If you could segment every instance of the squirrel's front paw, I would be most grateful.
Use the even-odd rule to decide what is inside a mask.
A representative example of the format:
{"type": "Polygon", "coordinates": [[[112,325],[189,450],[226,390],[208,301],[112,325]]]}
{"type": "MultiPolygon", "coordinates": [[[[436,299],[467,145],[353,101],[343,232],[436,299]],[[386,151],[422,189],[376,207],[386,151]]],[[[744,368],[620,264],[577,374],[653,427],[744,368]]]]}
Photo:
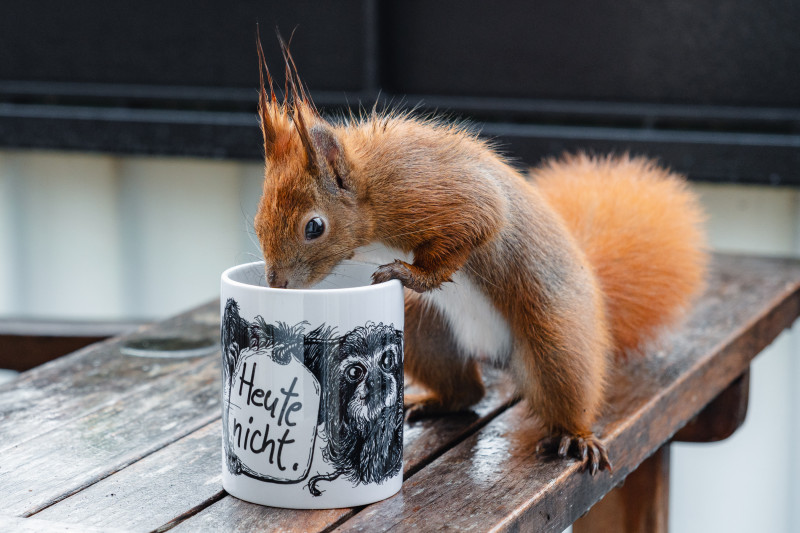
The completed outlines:
{"type": "Polygon", "coordinates": [[[372,276],[373,283],[376,284],[395,279],[399,280],[404,286],[409,288],[418,292],[423,292],[427,289],[420,284],[418,278],[413,271],[412,266],[405,262],[400,260],[396,260],[392,263],[380,266],[372,276]]]}
{"type": "Polygon", "coordinates": [[[439,288],[442,282],[451,281],[449,277],[439,275],[435,272],[429,272],[420,268],[400,260],[396,260],[393,262],[379,267],[372,276],[373,284],[381,283],[393,279],[397,279],[406,287],[419,293],[425,292],[439,288]]]}

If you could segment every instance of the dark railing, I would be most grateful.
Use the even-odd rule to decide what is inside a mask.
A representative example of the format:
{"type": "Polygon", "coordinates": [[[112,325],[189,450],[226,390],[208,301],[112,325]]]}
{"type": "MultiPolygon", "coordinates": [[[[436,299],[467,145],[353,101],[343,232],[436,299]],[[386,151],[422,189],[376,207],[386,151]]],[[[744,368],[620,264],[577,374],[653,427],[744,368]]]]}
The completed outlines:
{"type": "Polygon", "coordinates": [[[302,75],[318,105],[329,114],[341,113],[345,107],[370,106],[378,99],[391,106],[415,106],[469,119],[487,135],[498,138],[506,150],[526,165],[563,150],[628,151],[653,156],[696,180],[800,185],[800,31],[800,3],[777,0],[677,0],[666,2],[625,0],[602,5],[586,0],[573,2],[506,0],[487,2],[453,0],[388,2],[373,0],[308,1],[158,2],[147,0],[128,5],[89,0],[75,4],[49,0],[33,3],[13,0],[5,6],[0,29],[0,146],[178,155],[256,160],[262,157],[255,115],[257,72],[255,33],[259,22],[269,65],[280,75],[282,62],[274,31],[277,26],[288,40],[302,75]]]}

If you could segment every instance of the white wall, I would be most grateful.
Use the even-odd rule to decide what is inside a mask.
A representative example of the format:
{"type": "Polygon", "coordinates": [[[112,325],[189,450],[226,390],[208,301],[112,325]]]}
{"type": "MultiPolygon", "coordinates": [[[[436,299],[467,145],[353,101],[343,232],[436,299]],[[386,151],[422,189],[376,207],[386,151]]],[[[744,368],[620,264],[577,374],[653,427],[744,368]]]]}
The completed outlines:
{"type": "Polygon", "coordinates": [[[214,298],[218,294],[220,273],[229,266],[252,260],[258,252],[248,233],[260,194],[263,165],[169,158],[144,158],[19,151],[0,151],[0,315],[77,319],[153,319],[167,316],[214,298]]]}
{"type": "MultiPolygon", "coordinates": [[[[671,504],[670,529],[674,532],[800,532],[800,461],[795,447],[800,437],[800,395],[797,390],[800,379],[799,340],[797,324],[791,334],[785,333],[756,359],[751,369],[751,393],[747,418],[743,426],[729,439],[715,444],[675,444],[672,448],[671,504]]],[[[703,185],[696,187],[711,217],[708,223],[710,242],[718,250],[751,252],[771,255],[800,256],[800,197],[795,189],[703,185]]]]}
{"type": "MultiPolygon", "coordinates": [[[[158,319],[218,296],[219,274],[228,266],[254,260],[259,252],[250,229],[260,193],[262,165],[192,159],[120,157],[46,152],[0,151],[0,315],[74,319],[158,319]]],[[[785,335],[753,364],[750,408],[747,421],[736,435],[720,444],[674,445],[673,457],[671,531],[683,533],[724,531],[728,533],[800,531],[800,465],[793,444],[800,441],[800,363],[797,356],[800,341],[797,334],[785,335]]],[[[695,186],[708,210],[710,241],[717,249],[800,256],[800,197],[795,189],[699,185],[695,186]]]]}

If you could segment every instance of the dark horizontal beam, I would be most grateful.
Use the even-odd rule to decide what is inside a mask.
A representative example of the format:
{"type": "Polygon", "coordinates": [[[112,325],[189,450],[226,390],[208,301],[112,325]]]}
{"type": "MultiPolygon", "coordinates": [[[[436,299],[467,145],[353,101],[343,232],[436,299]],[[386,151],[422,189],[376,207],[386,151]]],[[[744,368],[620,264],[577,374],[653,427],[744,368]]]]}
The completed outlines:
{"type": "Polygon", "coordinates": [[[674,170],[688,175],[690,179],[700,181],[796,186],[800,184],[800,135],[663,130],[595,127],[575,127],[505,124],[485,124],[481,132],[485,135],[497,138],[511,156],[527,163],[535,163],[544,157],[582,150],[598,153],[628,153],[653,157],[674,170]]]}
{"type": "Polygon", "coordinates": [[[87,107],[0,104],[0,146],[15,148],[71,150],[144,155],[164,155],[234,159],[259,159],[261,155],[256,113],[87,107]]]}
{"type": "MultiPolygon", "coordinates": [[[[412,108],[479,119],[483,121],[536,122],[581,125],[616,125],[647,128],[788,133],[800,133],[800,108],[675,104],[637,102],[562,100],[527,98],[511,98],[421,94],[395,95],[375,88],[364,91],[311,90],[312,98],[319,107],[335,109],[363,107],[371,108],[378,99],[380,106],[412,108]]],[[[12,104],[78,106],[116,108],[249,112],[254,109],[257,99],[257,88],[181,86],[55,82],[41,82],[0,80],[0,102],[12,104]]]]}
{"type": "MultiPolygon", "coordinates": [[[[655,157],[676,170],[688,174],[691,179],[706,181],[800,186],[800,133],[761,133],[576,125],[522,124],[486,121],[474,123],[483,135],[496,139],[505,153],[526,165],[536,164],[543,158],[567,151],[586,150],[600,153],[627,152],[655,157]]],[[[253,160],[262,159],[261,139],[254,112],[237,112],[44,105],[0,104],[0,146],[29,149],[59,149],[133,154],[166,155],[253,160]]]]}
{"type": "Polygon", "coordinates": [[[123,322],[88,322],[0,320],[0,368],[24,371],[99,341],[138,329],[142,324],[123,322]]]}

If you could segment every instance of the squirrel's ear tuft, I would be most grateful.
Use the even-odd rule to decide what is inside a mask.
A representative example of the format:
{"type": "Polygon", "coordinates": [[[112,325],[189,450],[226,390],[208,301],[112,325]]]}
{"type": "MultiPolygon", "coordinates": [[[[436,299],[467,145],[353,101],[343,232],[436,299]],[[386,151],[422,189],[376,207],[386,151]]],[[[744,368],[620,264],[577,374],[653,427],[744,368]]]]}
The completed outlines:
{"type": "Polygon", "coordinates": [[[316,173],[318,170],[317,154],[312,141],[312,137],[306,124],[306,120],[303,115],[305,106],[301,103],[295,105],[294,109],[293,122],[307,156],[307,164],[310,171],[316,173]]]}
{"type": "Polygon", "coordinates": [[[325,185],[332,189],[350,190],[349,175],[349,169],[345,158],[343,149],[333,129],[324,122],[317,122],[310,130],[311,141],[315,152],[326,167],[319,172],[321,179],[326,181],[325,185]]]}
{"type": "Polygon", "coordinates": [[[259,64],[259,74],[260,82],[258,112],[261,129],[263,134],[265,155],[268,158],[275,154],[277,138],[277,128],[276,124],[278,109],[277,99],[274,92],[272,78],[266,63],[257,26],[257,49],[259,64]],[[264,74],[266,71],[267,84],[265,86],[264,74]],[[269,96],[267,95],[267,85],[269,87],[269,96]]]}

